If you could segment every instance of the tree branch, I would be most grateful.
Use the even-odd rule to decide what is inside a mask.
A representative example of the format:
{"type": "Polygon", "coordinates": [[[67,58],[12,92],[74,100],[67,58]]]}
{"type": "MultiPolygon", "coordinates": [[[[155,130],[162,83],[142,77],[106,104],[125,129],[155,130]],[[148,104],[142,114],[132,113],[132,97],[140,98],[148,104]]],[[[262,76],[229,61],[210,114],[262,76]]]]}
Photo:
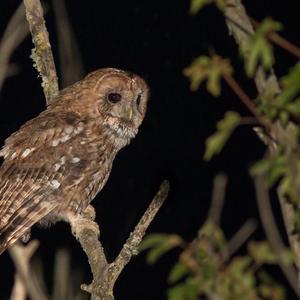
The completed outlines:
{"type": "MultiPolygon", "coordinates": [[[[224,13],[229,31],[233,36],[239,46],[243,45],[254,31],[249,18],[240,0],[226,0],[226,7],[224,13]]],[[[295,212],[293,207],[278,189],[278,194],[286,228],[290,245],[294,254],[296,264],[298,271],[298,287],[300,284],[300,243],[299,234],[294,234],[294,228],[295,212]]],[[[274,72],[272,69],[268,74],[265,73],[262,67],[258,67],[254,78],[260,97],[264,96],[266,92],[271,91],[275,94],[279,94],[281,92],[278,81],[274,72]]],[[[283,133],[287,134],[286,132],[290,126],[286,126],[285,129],[280,126],[279,122],[275,122],[270,129],[270,134],[274,140],[280,144],[283,133]]],[[[269,143],[269,152],[274,154],[274,150],[269,143]]],[[[274,143],[272,143],[273,147],[274,143]]]]}
{"type": "Polygon", "coordinates": [[[23,282],[19,274],[17,273],[15,273],[15,279],[14,284],[10,298],[10,300],[26,300],[27,293],[26,291],[26,287],[25,287],[23,282]]]}
{"type": "Polygon", "coordinates": [[[92,213],[88,211],[85,217],[75,216],[70,216],[69,218],[73,234],[77,238],[88,257],[89,262],[93,276],[93,282],[89,285],[82,285],[82,289],[90,293],[91,293],[91,300],[114,300],[113,291],[115,283],[120,274],[132,257],[138,253],[138,247],[147,229],[166,198],[169,190],[169,183],[165,180],[161,185],[159,190],[146,211],[127,240],[119,254],[112,263],[108,263],[101,244],[98,238],[99,236],[99,230],[98,226],[91,217],[92,213]]]}
{"type": "Polygon", "coordinates": [[[259,112],[251,98],[244,91],[233,77],[225,74],[224,78],[229,87],[230,87],[243,103],[253,114],[260,123],[260,124],[266,128],[269,128],[271,124],[270,124],[269,120],[263,117],[259,112]]]}
{"type": "MultiPolygon", "coordinates": [[[[24,246],[21,244],[17,243],[12,247],[8,250],[11,256],[15,266],[17,270],[17,274],[16,277],[21,279],[21,282],[15,282],[19,285],[19,289],[21,284],[25,287],[28,294],[32,300],[47,300],[48,298],[44,292],[41,288],[37,283],[34,276],[30,269],[30,260],[32,256],[36,250],[38,246],[38,241],[31,241],[28,245],[24,246]]],[[[13,291],[13,295],[17,292],[16,289],[18,287],[14,287],[13,291]]],[[[18,298],[10,298],[13,299],[20,299],[18,298]]]]}
{"type": "Polygon", "coordinates": [[[228,242],[228,257],[232,257],[235,252],[245,243],[254,232],[257,228],[257,224],[256,220],[252,219],[248,219],[240,228],[228,242]]]}
{"type": "Polygon", "coordinates": [[[220,226],[221,216],[224,204],[225,198],[225,192],[227,184],[227,177],[222,174],[218,174],[214,179],[211,204],[209,209],[208,218],[215,226],[220,226]]]}
{"type": "Polygon", "coordinates": [[[9,22],[1,39],[0,46],[0,91],[1,91],[5,78],[9,76],[10,70],[9,60],[13,52],[18,46],[25,38],[29,32],[24,15],[24,6],[22,3],[15,12],[11,18],[9,22]]]}
{"type": "Polygon", "coordinates": [[[281,238],[272,210],[269,197],[268,190],[266,186],[265,179],[262,177],[257,177],[255,181],[257,200],[260,216],[260,218],[268,240],[278,260],[280,268],[281,268],[291,286],[296,294],[300,299],[300,290],[298,286],[297,279],[297,273],[294,267],[287,265],[283,258],[285,250],[286,250],[281,238]]]}
{"type": "Polygon", "coordinates": [[[147,229],[167,197],[169,190],[169,182],[165,180],[161,185],[157,193],[149,206],[132,233],[130,235],[119,254],[113,263],[114,273],[112,284],[116,281],[121,272],[128,263],[133,255],[138,255],[138,248],[144,236],[147,229]]]}
{"type": "Polygon", "coordinates": [[[32,51],[31,57],[34,61],[34,65],[37,70],[42,78],[42,85],[47,103],[48,105],[51,101],[59,92],[58,83],[54,61],[49,40],[48,32],[46,28],[45,23],[43,16],[43,9],[39,0],[24,0],[24,3],[26,11],[26,16],[29,26],[35,48],[32,51]]]}

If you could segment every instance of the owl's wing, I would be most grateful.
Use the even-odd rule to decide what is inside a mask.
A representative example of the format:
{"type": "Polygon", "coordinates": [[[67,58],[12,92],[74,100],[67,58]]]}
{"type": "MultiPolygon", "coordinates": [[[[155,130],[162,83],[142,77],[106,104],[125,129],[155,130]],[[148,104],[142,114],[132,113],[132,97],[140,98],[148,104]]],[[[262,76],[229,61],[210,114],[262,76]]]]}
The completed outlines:
{"type": "Polygon", "coordinates": [[[53,188],[46,179],[47,179],[47,174],[41,174],[41,170],[36,169],[35,171],[28,169],[27,171],[18,169],[17,167],[12,166],[6,171],[12,172],[11,176],[6,172],[0,178],[0,193],[1,197],[0,201],[0,254],[28,231],[29,228],[57,207],[57,203],[53,202],[51,195],[53,192],[53,188]],[[17,176],[12,175],[18,173],[17,176]]]}
{"type": "Polygon", "coordinates": [[[38,117],[27,123],[18,131],[7,139],[4,147],[0,153],[0,156],[4,156],[4,162],[0,169],[0,254],[29,230],[33,225],[58,207],[57,194],[60,193],[59,188],[64,182],[68,182],[68,179],[72,170],[64,165],[56,171],[55,163],[62,154],[56,150],[58,145],[65,142],[82,132],[77,128],[82,126],[76,115],[68,115],[64,114],[42,114],[38,117]]]}
{"type": "Polygon", "coordinates": [[[22,159],[29,155],[28,154],[34,150],[37,151],[46,147],[55,147],[68,141],[83,131],[84,125],[79,115],[72,112],[52,112],[44,111],[37,117],[25,123],[18,131],[14,133],[5,140],[5,144],[0,152],[0,156],[3,156],[6,161],[12,159],[22,159]]]}

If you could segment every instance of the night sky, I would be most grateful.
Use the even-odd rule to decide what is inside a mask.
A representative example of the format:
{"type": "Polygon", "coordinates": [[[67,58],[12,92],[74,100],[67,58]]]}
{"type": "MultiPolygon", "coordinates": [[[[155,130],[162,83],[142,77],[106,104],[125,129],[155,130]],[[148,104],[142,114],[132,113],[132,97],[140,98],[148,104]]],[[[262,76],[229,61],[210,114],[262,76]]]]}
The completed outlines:
{"type": "MultiPolygon", "coordinates": [[[[67,1],[67,9],[79,48],[84,69],[84,74],[102,67],[113,67],[129,70],[143,76],[151,88],[151,97],[147,114],[139,134],[131,144],[120,152],[115,161],[108,183],[93,202],[97,212],[97,221],[100,225],[101,237],[108,258],[113,259],[149,204],[163,179],[169,179],[171,187],[170,195],[150,227],[148,232],[164,232],[181,234],[188,242],[195,237],[198,229],[204,221],[209,207],[213,177],[221,171],[228,176],[228,185],[222,223],[226,235],[229,239],[248,218],[258,218],[253,185],[247,169],[264,154],[264,147],[249,125],[236,130],[221,154],[209,162],[202,161],[205,139],[214,132],[216,123],[227,110],[236,110],[245,117],[251,115],[224,83],[222,96],[216,100],[203,89],[190,93],[188,80],[183,76],[183,70],[197,56],[215,53],[230,58],[236,69],[234,76],[252,98],[256,97],[255,87],[244,74],[242,62],[233,39],[229,37],[222,15],[213,7],[207,7],[194,17],[189,15],[189,1],[156,0],[150,1],[124,1],[120,0],[108,1],[91,0],[85,1],[67,1]]],[[[34,117],[44,109],[45,103],[39,79],[30,59],[31,40],[29,36],[15,52],[11,60],[19,69],[18,74],[7,80],[0,95],[0,141],[2,146],[6,138],[26,121],[34,117]]],[[[128,300],[143,299],[165,299],[168,273],[176,258],[176,251],[160,259],[156,265],[150,266],[146,265],[144,253],[135,257],[123,272],[116,286],[116,299],[128,300]]],[[[42,241],[38,253],[42,258],[47,274],[51,274],[54,254],[59,247],[66,247],[72,252],[72,266],[74,270],[83,269],[85,282],[90,279],[87,261],[79,245],[70,233],[69,225],[61,223],[47,230],[34,228],[32,236],[42,241]]],[[[284,24],[282,35],[300,46],[300,37],[297,31],[299,17],[292,14],[297,9],[297,1],[291,0],[282,1],[266,0],[249,0],[244,2],[250,15],[259,21],[268,15],[284,24]]],[[[8,254],[4,253],[0,258],[0,299],[7,299],[13,280],[14,268],[8,254]]],[[[48,8],[46,20],[58,70],[60,70],[57,35],[51,1],[46,1],[48,8]]],[[[20,1],[2,0],[0,4],[0,30],[1,34],[20,1]]],[[[278,63],[274,69],[281,76],[296,62],[296,58],[275,47],[278,63]]],[[[259,224],[254,238],[261,240],[264,236],[259,224]]],[[[282,281],[281,272],[272,269],[275,277],[282,281]]],[[[279,207],[274,197],[274,208],[277,212],[279,207]]],[[[292,292],[288,299],[294,299],[292,292]]]]}

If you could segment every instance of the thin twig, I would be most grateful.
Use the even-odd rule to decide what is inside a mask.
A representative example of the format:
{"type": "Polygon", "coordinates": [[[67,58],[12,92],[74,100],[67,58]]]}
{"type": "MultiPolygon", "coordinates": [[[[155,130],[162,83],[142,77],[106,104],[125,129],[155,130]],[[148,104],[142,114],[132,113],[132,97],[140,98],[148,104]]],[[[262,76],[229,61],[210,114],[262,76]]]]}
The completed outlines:
{"type": "Polygon", "coordinates": [[[221,174],[218,174],[214,179],[212,197],[210,208],[208,215],[208,219],[214,223],[214,225],[219,226],[225,198],[225,192],[227,181],[227,177],[221,174]]]}
{"type": "Polygon", "coordinates": [[[268,34],[268,38],[275,44],[279,46],[292,54],[298,58],[300,58],[300,48],[288,41],[278,34],[274,32],[272,32],[268,34]]]}
{"type": "MultiPolygon", "coordinates": [[[[277,33],[275,32],[271,32],[268,34],[268,38],[275,44],[279,46],[292,54],[298,58],[300,58],[300,48],[294,44],[290,42],[277,33]]],[[[259,27],[260,23],[254,19],[252,18],[250,18],[251,22],[255,28],[259,27]]]]}
{"type": "Polygon", "coordinates": [[[242,226],[235,234],[230,240],[228,243],[228,257],[230,257],[245,243],[254,232],[256,230],[257,226],[257,222],[252,219],[248,219],[242,226]]]}
{"type": "Polygon", "coordinates": [[[55,300],[68,299],[68,296],[70,284],[70,254],[67,250],[63,248],[58,250],[55,255],[54,273],[53,294],[52,300],[55,300]]]}
{"type": "Polygon", "coordinates": [[[11,293],[10,300],[26,300],[27,292],[26,293],[26,288],[19,274],[17,272],[15,275],[15,279],[13,288],[11,293]]]}
{"type": "Polygon", "coordinates": [[[47,300],[48,298],[44,292],[34,279],[33,275],[30,269],[30,260],[32,256],[36,250],[38,246],[38,242],[34,240],[25,246],[19,243],[15,244],[8,250],[11,256],[17,271],[29,295],[32,300],[47,300]]]}
{"type": "Polygon", "coordinates": [[[53,0],[54,13],[56,20],[59,56],[61,74],[60,72],[60,81],[62,88],[74,83],[83,77],[83,67],[77,42],[73,31],[71,25],[66,8],[65,0],[53,0]]]}
{"type": "Polygon", "coordinates": [[[113,266],[113,271],[114,276],[113,276],[111,284],[113,285],[121,272],[131,259],[132,255],[136,255],[138,252],[138,248],[144,236],[147,229],[167,197],[169,190],[169,185],[168,181],[164,181],[161,185],[157,193],[151,203],[131,234],[117,257],[113,263],[114,267],[113,266]]]}
{"type": "Polygon", "coordinates": [[[224,78],[227,83],[229,86],[235,93],[247,108],[250,110],[260,123],[262,125],[267,128],[270,127],[270,122],[259,113],[253,101],[245,92],[240,86],[235,79],[231,76],[225,75],[224,78]]]}
{"type": "Polygon", "coordinates": [[[22,3],[17,9],[12,17],[9,22],[3,35],[1,39],[0,46],[0,90],[1,90],[5,79],[9,74],[9,67],[10,69],[9,61],[11,56],[14,51],[18,46],[25,38],[28,35],[29,31],[24,15],[24,6],[22,3]]]}
{"type": "Polygon", "coordinates": [[[266,234],[268,240],[273,250],[279,261],[279,265],[286,277],[289,283],[295,292],[300,299],[300,290],[298,286],[297,277],[297,272],[293,265],[287,265],[283,258],[284,253],[286,249],[282,240],[273,214],[268,192],[265,181],[263,177],[259,177],[255,179],[255,183],[257,200],[260,216],[261,221],[266,234]]]}
{"type": "Polygon", "coordinates": [[[254,117],[242,117],[240,121],[239,125],[250,125],[254,126],[252,125],[259,126],[260,124],[260,122],[254,117]]]}
{"type": "Polygon", "coordinates": [[[46,28],[45,23],[43,16],[43,9],[39,0],[24,0],[26,11],[26,17],[28,22],[32,37],[33,42],[35,47],[32,52],[31,56],[35,63],[35,66],[40,75],[42,79],[42,85],[47,103],[48,105],[53,98],[57,95],[59,91],[56,70],[49,40],[48,32],[46,28]]]}

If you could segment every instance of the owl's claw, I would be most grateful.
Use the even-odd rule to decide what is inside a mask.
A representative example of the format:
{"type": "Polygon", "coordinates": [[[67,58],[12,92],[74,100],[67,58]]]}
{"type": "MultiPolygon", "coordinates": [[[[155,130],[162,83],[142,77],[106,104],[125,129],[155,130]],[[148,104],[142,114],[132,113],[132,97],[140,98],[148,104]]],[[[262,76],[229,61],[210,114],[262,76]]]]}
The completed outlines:
{"type": "Polygon", "coordinates": [[[95,235],[100,236],[100,232],[98,224],[91,219],[92,218],[89,214],[88,217],[81,215],[79,215],[69,214],[68,219],[71,226],[72,234],[78,239],[82,232],[83,231],[87,230],[91,230],[93,231],[95,235]]]}
{"type": "Polygon", "coordinates": [[[29,230],[25,232],[25,234],[21,236],[21,240],[23,243],[27,243],[29,240],[31,236],[31,231],[29,228],[29,230]]]}
{"type": "Polygon", "coordinates": [[[91,220],[94,221],[96,217],[96,213],[94,207],[92,205],[88,205],[86,209],[81,213],[81,216],[85,219],[91,220]]]}

